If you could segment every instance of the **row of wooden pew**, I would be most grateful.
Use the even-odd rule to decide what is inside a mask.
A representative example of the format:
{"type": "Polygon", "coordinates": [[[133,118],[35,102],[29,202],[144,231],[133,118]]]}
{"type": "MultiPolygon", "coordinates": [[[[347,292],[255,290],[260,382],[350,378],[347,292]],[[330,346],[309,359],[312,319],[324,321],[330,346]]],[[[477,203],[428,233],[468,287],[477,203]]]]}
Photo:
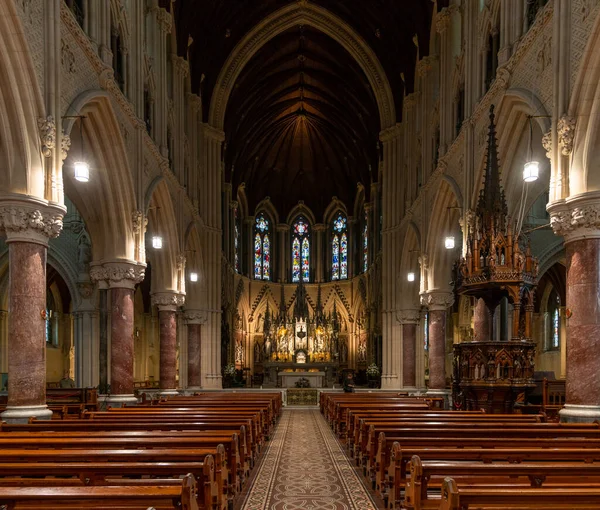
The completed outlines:
{"type": "Polygon", "coordinates": [[[491,414],[475,411],[447,411],[431,408],[431,403],[417,398],[382,392],[365,394],[322,393],[320,405],[323,414],[362,470],[367,480],[386,503],[387,508],[448,510],[516,508],[525,509],[600,509],[600,428],[598,424],[562,424],[545,422],[543,415],[491,414]]]}
{"type": "Polygon", "coordinates": [[[84,411],[79,419],[39,421],[32,420],[27,424],[0,424],[0,504],[11,508],[134,508],[227,510],[241,491],[281,412],[282,404],[281,392],[256,394],[209,393],[186,397],[180,396],[136,406],[110,409],[102,412],[84,411]]]}

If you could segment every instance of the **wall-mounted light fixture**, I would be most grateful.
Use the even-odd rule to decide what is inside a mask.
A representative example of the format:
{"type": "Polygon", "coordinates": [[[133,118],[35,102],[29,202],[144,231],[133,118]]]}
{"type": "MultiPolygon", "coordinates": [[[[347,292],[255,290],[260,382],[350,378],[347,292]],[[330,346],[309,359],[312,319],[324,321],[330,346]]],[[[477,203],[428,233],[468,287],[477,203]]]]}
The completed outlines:
{"type": "Polygon", "coordinates": [[[528,154],[527,161],[524,165],[523,174],[523,182],[533,182],[537,180],[539,176],[539,162],[534,160],[533,161],[532,148],[532,134],[533,129],[532,124],[532,118],[533,117],[529,116],[529,131],[528,154]]]}
{"type": "Polygon", "coordinates": [[[152,238],[152,247],[155,249],[162,249],[163,244],[163,240],[161,236],[155,235],[152,238]]]}
{"type": "Polygon", "coordinates": [[[191,272],[190,275],[190,281],[193,282],[197,282],[198,280],[198,273],[196,272],[191,272]]]}
{"type": "Polygon", "coordinates": [[[79,119],[80,137],[80,158],[73,163],[74,173],[74,177],[77,181],[82,182],[88,182],[90,174],[90,168],[88,163],[84,158],[84,148],[83,125],[83,121],[86,117],[82,115],[76,115],[72,116],[64,116],[61,118],[66,118],[79,119]]]}

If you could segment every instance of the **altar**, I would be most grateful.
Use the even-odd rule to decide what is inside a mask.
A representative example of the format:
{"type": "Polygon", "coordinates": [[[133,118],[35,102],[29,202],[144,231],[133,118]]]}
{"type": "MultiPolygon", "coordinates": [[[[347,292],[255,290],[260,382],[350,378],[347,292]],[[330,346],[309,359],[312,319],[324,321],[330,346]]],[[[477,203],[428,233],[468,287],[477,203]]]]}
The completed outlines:
{"type": "Polygon", "coordinates": [[[294,372],[280,372],[279,376],[281,379],[281,386],[284,388],[294,388],[300,379],[304,379],[308,380],[311,388],[320,388],[324,387],[323,383],[325,376],[325,372],[319,371],[318,372],[314,371],[309,372],[307,371],[296,371],[294,372]]]}

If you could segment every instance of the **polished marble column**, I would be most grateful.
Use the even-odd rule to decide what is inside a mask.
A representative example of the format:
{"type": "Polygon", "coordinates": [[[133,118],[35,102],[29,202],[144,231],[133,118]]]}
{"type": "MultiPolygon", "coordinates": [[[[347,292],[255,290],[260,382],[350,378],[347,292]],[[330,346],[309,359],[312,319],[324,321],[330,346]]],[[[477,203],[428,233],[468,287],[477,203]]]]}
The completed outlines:
{"type": "Polygon", "coordinates": [[[483,299],[479,298],[476,302],[474,310],[474,341],[488,341],[492,340],[491,335],[491,325],[490,312],[483,299]]]}
{"type": "Polygon", "coordinates": [[[402,325],[402,386],[406,388],[416,387],[416,338],[417,324],[419,320],[419,312],[416,310],[402,310],[399,315],[399,319],[402,325]]]}
{"type": "Polygon", "coordinates": [[[600,419],[600,297],[600,226],[600,191],[587,193],[548,204],[552,227],[557,234],[564,236],[567,263],[566,288],[566,305],[565,314],[567,318],[566,373],[566,405],[560,412],[561,422],[590,422],[600,419]]]}
{"type": "Polygon", "coordinates": [[[447,309],[453,304],[453,294],[450,292],[436,291],[431,291],[421,296],[423,304],[427,306],[429,310],[428,326],[429,330],[429,375],[428,394],[434,394],[447,395],[448,391],[446,387],[446,316],[447,309]]]}
{"type": "Polygon", "coordinates": [[[159,312],[160,352],[159,385],[161,395],[177,395],[177,318],[176,316],[178,308],[184,304],[184,295],[174,292],[159,292],[152,295],[153,304],[157,305],[159,312]]]}
{"type": "Polygon", "coordinates": [[[45,202],[31,198],[15,198],[8,200],[0,200],[0,230],[4,231],[9,249],[8,313],[8,398],[6,410],[1,415],[2,420],[14,423],[27,422],[29,418],[50,419],[52,415],[46,404],[46,270],[47,248],[49,238],[58,236],[62,228],[63,207],[50,206],[45,202]]]}
{"type": "Polygon", "coordinates": [[[136,403],[138,399],[134,396],[133,379],[134,345],[134,293],[135,285],[143,280],[145,275],[145,265],[134,261],[119,260],[97,264],[92,263],[90,270],[90,277],[92,281],[106,281],[110,290],[110,354],[111,358],[110,375],[110,395],[107,400],[110,405],[117,406],[129,403],[136,403]]]}
{"type": "Polygon", "coordinates": [[[201,360],[201,330],[202,326],[206,321],[206,314],[197,310],[186,310],[184,316],[187,326],[188,373],[187,390],[194,390],[201,389],[202,385],[201,360]]]}

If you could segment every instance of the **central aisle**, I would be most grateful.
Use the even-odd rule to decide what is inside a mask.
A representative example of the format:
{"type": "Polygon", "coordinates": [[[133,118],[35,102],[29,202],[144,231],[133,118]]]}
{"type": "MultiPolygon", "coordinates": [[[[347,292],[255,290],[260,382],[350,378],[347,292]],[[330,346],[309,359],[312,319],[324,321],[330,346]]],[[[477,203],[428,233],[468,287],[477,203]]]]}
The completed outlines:
{"type": "Polygon", "coordinates": [[[285,409],[272,439],[269,443],[249,492],[241,508],[247,510],[376,510],[376,506],[354,470],[325,420],[317,409],[285,409]]]}

